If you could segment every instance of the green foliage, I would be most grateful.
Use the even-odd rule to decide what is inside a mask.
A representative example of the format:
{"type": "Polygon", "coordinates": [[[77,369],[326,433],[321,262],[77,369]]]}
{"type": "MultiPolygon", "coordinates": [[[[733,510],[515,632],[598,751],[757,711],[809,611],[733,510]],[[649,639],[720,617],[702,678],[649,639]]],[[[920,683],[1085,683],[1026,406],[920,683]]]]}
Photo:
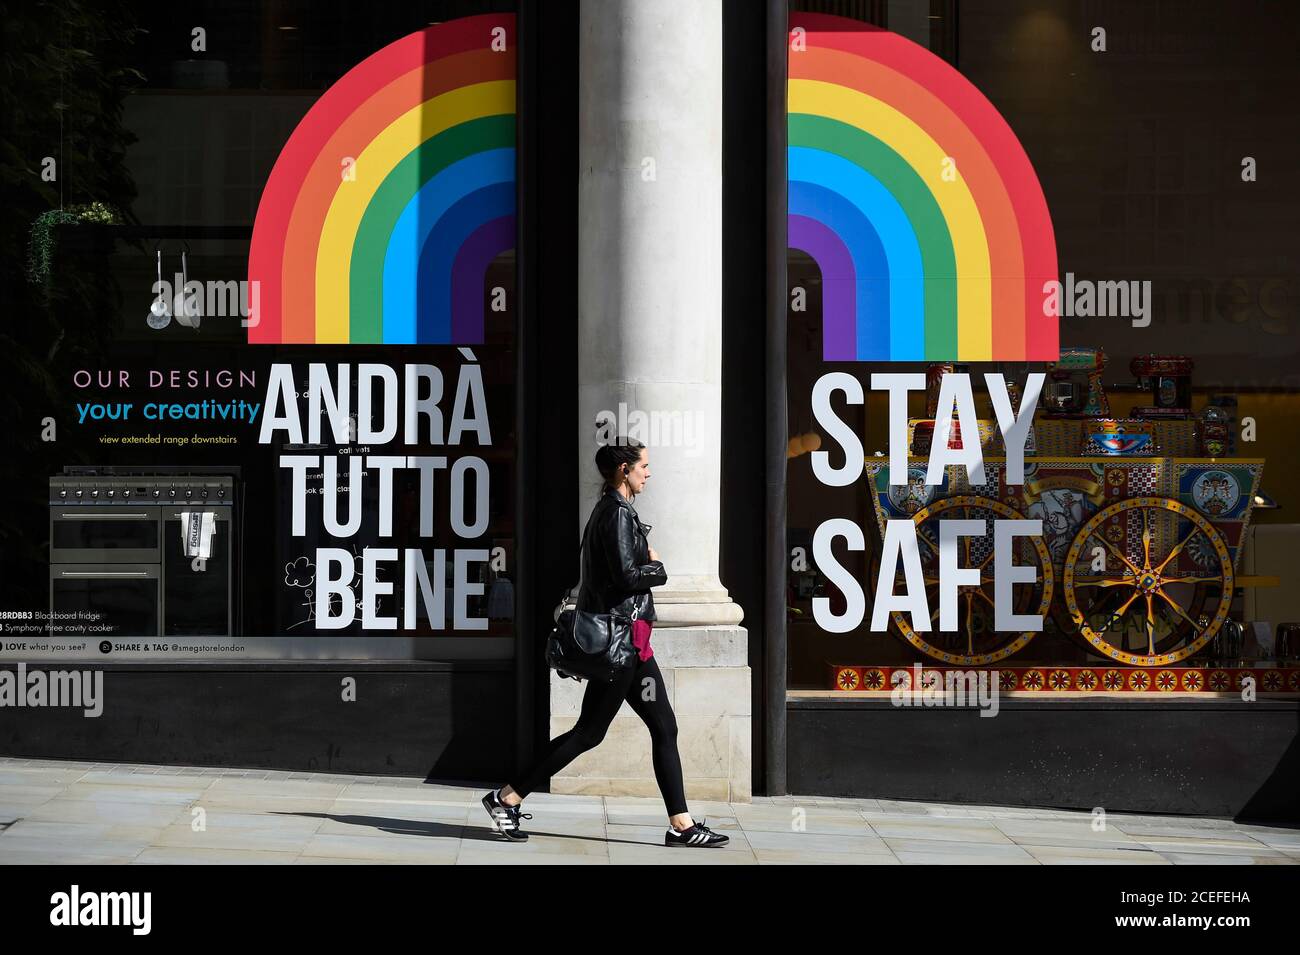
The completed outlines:
{"type": "Polygon", "coordinates": [[[111,224],[122,222],[119,214],[101,202],[94,202],[63,209],[49,210],[39,215],[31,228],[27,259],[27,278],[30,283],[41,285],[47,294],[55,245],[56,226],[84,223],[111,224]]]}

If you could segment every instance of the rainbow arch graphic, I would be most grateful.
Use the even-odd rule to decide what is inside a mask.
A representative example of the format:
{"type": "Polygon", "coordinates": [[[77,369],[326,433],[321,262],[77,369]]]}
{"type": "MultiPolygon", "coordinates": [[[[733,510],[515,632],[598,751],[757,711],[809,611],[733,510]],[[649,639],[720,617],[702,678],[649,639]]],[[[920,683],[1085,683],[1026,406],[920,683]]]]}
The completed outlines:
{"type": "Polygon", "coordinates": [[[515,246],[515,16],[495,14],[446,21],[399,39],[362,61],[331,86],[305,115],[281,151],[259,202],[250,248],[249,281],[258,283],[257,305],[248,318],[250,343],[482,344],[484,275],[493,258],[515,246]]]}
{"type": "Polygon", "coordinates": [[[1044,283],[1058,279],[1054,233],[1045,197],[1026,152],[1000,113],[970,82],[940,57],[897,34],[851,19],[819,14],[791,14],[788,65],[788,245],[813,257],[822,273],[824,361],[1054,361],[1059,359],[1058,314],[1044,312],[1044,283]]]}

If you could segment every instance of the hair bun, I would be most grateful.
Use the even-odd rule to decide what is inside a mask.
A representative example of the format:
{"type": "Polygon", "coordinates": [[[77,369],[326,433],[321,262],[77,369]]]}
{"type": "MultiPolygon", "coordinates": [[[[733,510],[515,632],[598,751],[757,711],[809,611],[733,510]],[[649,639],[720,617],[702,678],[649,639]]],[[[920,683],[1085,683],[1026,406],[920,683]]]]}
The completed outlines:
{"type": "Polygon", "coordinates": [[[624,464],[630,467],[638,462],[645,446],[633,438],[620,436],[610,443],[602,443],[595,454],[595,463],[603,479],[602,494],[605,487],[617,486],[620,480],[619,471],[624,464]]]}

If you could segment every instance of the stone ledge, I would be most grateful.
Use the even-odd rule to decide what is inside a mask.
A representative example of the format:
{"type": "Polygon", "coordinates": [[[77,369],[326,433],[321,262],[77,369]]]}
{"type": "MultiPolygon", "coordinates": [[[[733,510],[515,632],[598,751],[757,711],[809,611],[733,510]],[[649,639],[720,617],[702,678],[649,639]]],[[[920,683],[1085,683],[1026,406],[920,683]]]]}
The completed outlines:
{"type": "MultiPolygon", "coordinates": [[[[696,592],[686,592],[673,595],[655,596],[658,621],[665,626],[678,628],[740,625],[744,618],[742,607],[727,599],[703,601],[696,592]]],[[[726,594],[724,590],[719,593],[724,599],[726,594]]]]}
{"type": "Polygon", "coordinates": [[[651,636],[651,645],[661,668],[712,667],[749,667],[747,629],[740,626],[662,627],[656,623],[651,636]]]}

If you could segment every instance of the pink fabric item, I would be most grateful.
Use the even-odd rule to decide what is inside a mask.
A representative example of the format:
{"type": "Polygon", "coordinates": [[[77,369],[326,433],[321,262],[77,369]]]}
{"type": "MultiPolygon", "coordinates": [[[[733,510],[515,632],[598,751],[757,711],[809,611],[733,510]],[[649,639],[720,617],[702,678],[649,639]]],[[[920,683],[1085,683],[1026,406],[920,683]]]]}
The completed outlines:
{"type": "Polygon", "coordinates": [[[638,652],[639,660],[643,662],[649,659],[654,655],[649,643],[653,622],[638,618],[633,623],[633,643],[638,652]]]}

